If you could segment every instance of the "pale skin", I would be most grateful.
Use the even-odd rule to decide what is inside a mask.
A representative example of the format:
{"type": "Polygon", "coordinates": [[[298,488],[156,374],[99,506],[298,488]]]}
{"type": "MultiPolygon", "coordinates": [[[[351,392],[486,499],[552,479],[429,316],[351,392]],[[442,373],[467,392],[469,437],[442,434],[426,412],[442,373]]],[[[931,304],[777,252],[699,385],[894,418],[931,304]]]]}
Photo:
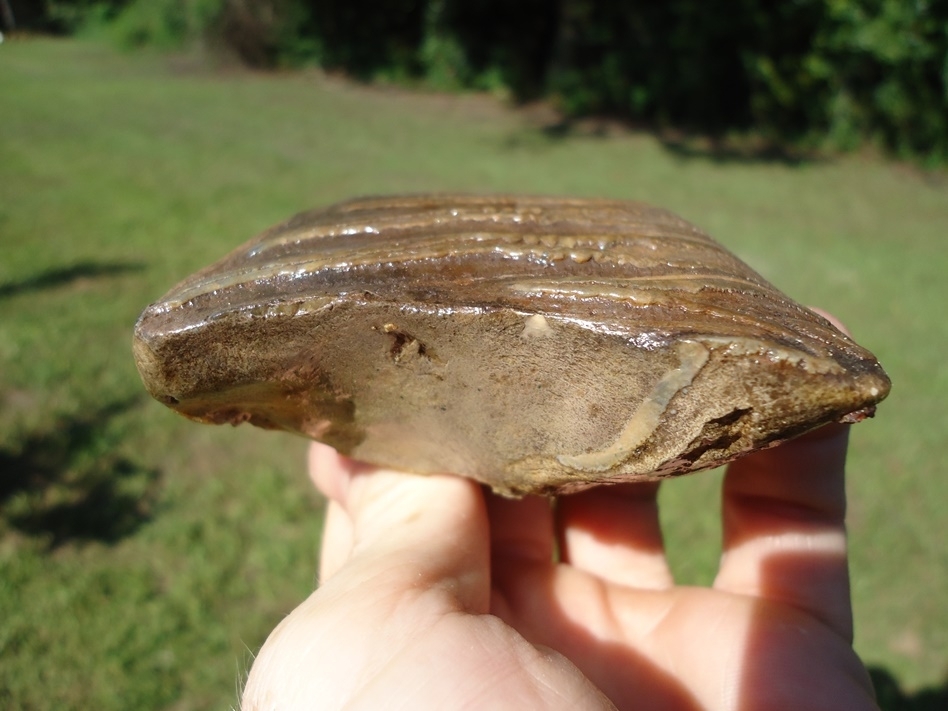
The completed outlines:
{"type": "Polygon", "coordinates": [[[846,557],[844,466],[849,428],[835,424],[772,450],[755,453],[731,465],[722,490],[723,552],[717,577],[710,588],[676,586],[667,565],[658,518],[657,485],[649,483],[597,488],[551,502],[534,496],[513,502],[488,494],[474,482],[449,475],[421,477],[350,461],[322,445],[313,445],[309,457],[313,481],[330,500],[323,544],[319,588],[275,629],[255,661],[243,698],[244,711],[315,709],[717,709],[851,710],[876,708],[869,676],[851,647],[852,619],[846,557]]]}
{"type": "Polygon", "coordinates": [[[859,711],[877,709],[868,673],[851,647],[853,633],[846,546],[844,473],[849,426],[830,425],[773,449],[753,453],[730,465],[724,480],[721,504],[723,548],[717,577],[709,588],[676,586],[668,566],[658,516],[658,483],[642,483],[600,487],[552,501],[537,497],[509,500],[494,496],[472,481],[448,475],[422,477],[354,462],[317,443],[309,451],[310,476],[329,501],[321,555],[319,588],[272,632],[256,659],[243,694],[242,711],[422,709],[724,711],[859,711]]]}

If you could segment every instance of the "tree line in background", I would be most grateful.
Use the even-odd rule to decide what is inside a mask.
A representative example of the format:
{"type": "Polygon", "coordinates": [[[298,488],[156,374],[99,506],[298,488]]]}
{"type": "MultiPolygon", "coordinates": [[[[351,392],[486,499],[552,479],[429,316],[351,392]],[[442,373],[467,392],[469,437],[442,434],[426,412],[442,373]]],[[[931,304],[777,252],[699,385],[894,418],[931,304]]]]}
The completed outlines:
{"type": "Polygon", "coordinates": [[[314,63],[364,79],[426,84],[442,90],[475,89],[505,92],[518,100],[551,99],[567,116],[612,115],[652,125],[715,135],[749,131],[774,143],[807,148],[853,149],[869,141],[897,154],[934,164],[948,161],[948,0],[634,0],[45,0],[9,0],[19,26],[64,32],[93,28],[105,29],[123,45],[175,47],[197,40],[234,54],[251,66],[268,67],[314,63]]]}

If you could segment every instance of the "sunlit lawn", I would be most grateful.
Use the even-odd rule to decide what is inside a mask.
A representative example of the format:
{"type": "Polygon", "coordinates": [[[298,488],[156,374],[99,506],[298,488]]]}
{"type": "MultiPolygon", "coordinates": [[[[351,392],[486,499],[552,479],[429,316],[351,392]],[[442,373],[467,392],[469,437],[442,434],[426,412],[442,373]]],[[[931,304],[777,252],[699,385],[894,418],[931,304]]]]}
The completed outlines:
{"type": "MultiPolygon", "coordinates": [[[[361,194],[429,190],[511,191],[645,199],[676,210],[709,230],[792,296],[835,312],[884,363],[895,385],[875,420],[855,427],[849,471],[852,571],[858,651],[875,671],[887,709],[944,709],[948,668],[948,414],[948,318],[948,183],[869,156],[801,163],[738,159],[670,149],[651,136],[620,131],[544,133],[531,113],[508,111],[487,97],[449,97],[356,87],[309,72],[273,76],[207,68],[197,59],[118,54],[93,44],[23,39],[0,46],[0,706],[14,709],[205,709],[234,704],[236,685],[267,633],[314,585],[321,510],[302,469],[304,442],[284,435],[192,425],[144,397],[129,351],[131,326],[141,309],[181,278],[266,227],[298,210],[361,194]]],[[[680,580],[709,581],[717,555],[716,511],[709,507],[721,479],[715,472],[673,482],[663,492],[669,545],[680,580]]]]}

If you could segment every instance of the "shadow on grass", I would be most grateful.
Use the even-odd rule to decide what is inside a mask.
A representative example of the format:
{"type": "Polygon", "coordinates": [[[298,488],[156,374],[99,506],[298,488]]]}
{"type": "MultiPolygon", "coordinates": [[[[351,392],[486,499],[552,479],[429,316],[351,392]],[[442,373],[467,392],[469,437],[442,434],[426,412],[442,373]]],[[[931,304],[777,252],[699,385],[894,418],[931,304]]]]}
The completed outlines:
{"type": "Polygon", "coordinates": [[[912,694],[905,693],[901,688],[896,678],[884,668],[878,667],[870,667],[869,672],[876,690],[877,700],[882,711],[945,711],[948,707],[948,680],[940,687],[931,687],[912,694]]]}
{"type": "Polygon", "coordinates": [[[507,140],[510,147],[533,146],[541,144],[551,144],[574,137],[606,138],[623,133],[649,134],[655,137],[667,152],[682,160],[697,159],[707,159],[719,164],[775,164],[794,166],[821,162],[827,159],[816,154],[756,137],[727,137],[708,134],[694,134],[681,131],[663,131],[652,126],[602,117],[571,118],[561,117],[552,121],[543,121],[526,131],[519,131],[507,140]]]}
{"type": "Polygon", "coordinates": [[[707,159],[717,164],[777,164],[791,167],[815,163],[825,160],[811,154],[774,143],[750,139],[744,140],[732,140],[714,137],[690,136],[677,136],[673,137],[658,135],[658,139],[666,151],[679,159],[707,159]]]}
{"type": "Polygon", "coordinates": [[[71,542],[93,541],[114,542],[132,533],[149,518],[157,496],[160,472],[146,468],[113,452],[107,429],[110,421],[135,405],[136,398],[109,404],[105,407],[76,416],[61,418],[48,428],[31,433],[17,445],[6,450],[0,449],[0,522],[24,533],[45,540],[52,549],[71,542]]]}
{"type": "Polygon", "coordinates": [[[84,261],[65,267],[57,267],[19,281],[0,284],[0,298],[5,298],[21,294],[65,285],[80,280],[114,276],[143,270],[146,265],[136,262],[98,262],[84,261]]]}

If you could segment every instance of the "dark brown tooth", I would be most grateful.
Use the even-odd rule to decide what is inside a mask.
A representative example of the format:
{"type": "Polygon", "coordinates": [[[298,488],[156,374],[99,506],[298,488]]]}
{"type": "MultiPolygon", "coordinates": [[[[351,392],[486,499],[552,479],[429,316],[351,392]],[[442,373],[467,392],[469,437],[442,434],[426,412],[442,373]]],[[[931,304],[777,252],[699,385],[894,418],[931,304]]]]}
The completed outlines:
{"type": "Polygon", "coordinates": [[[786,297],[699,229],[667,211],[633,202],[506,196],[429,195],[361,199],[297,215],[181,283],[143,313],[135,329],[135,356],[146,387],[160,401],[195,420],[285,429],[328,443],[352,457],[420,473],[449,472],[471,476],[506,494],[563,493],[599,483],[656,478],[713,467],[832,421],[853,421],[868,416],[889,391],[889,380],[874,357],[823,319],[786,297]]]}

